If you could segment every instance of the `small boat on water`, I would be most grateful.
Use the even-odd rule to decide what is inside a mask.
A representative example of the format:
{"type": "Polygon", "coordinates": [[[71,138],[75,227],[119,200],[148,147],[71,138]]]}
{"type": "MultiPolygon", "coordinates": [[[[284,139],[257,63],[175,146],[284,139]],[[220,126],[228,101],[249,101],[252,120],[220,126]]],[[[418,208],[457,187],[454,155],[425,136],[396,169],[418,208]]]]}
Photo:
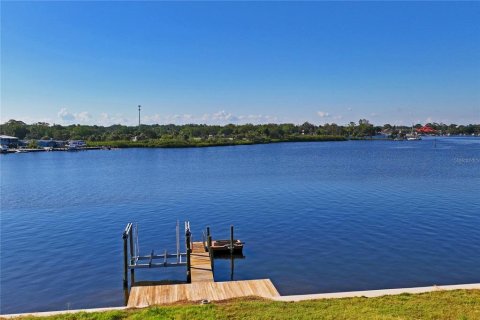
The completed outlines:
{"type": "Polygon", "coordinates": [[[407,134],[406,135],[405,137],[407,141],[410,141],[421,140],[421,136],[414,130],[414,126],[412,124],[412,129],[411,133],[407,134]]]}
{"type": "Polygon", "coordinates": [[[406,138],[408,141],[421,140],[421,137],[417,135],[413,136],[408,136],[408,134],[406,138]]]}
{"type": "Polygon", "coordinates": [[[67,147],[67,151],[73,151],[86,150],[86,143],[82,140],[71,140],[66,147],[67,147]]]}
{"type": "MultiPolygon", "coordinates": [[[[231,252],[231,241],[229,240],[213,240],[211,246],[212,251],[215,253],[226,253],[231,252]]],[[[244,243],[239,240],[234,240],[233,243],[233,253],[237,254],[241,254],[243,250],[244,243]]]]}

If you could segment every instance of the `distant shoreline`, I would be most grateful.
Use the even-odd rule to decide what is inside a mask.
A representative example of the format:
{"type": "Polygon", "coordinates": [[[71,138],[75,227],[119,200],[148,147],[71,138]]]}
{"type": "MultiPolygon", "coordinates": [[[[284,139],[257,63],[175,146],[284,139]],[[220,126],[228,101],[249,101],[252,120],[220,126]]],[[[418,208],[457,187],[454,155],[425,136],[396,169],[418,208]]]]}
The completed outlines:
{"type": "Polygon", "coordinates": [[[299,136],[299,137],[280,139],[265,139],[243,140],[216,139],[214,140],[185,140],[167,139],[169,140],[156,139],[137,141],[120,140],[112,141],[87,141],[87,146],[91,147],[130,148],[188,148],[211,147],[231,146],[248,145],[269,144],[274,143],[297,142],[318,142],[341,141],[346,141],[350,140],[342,136],[299,136]]]}
{"type": "MultiPolygon", "coordinates": [[[[335,142],[358,141],[391,141],[400,142],[408,140],[398,140],[390,138],[355,137],[333,136],[303,136],[286,139],[258,140],[227,140],[227,139],[211,141],[206,140],[200,141],[163,140],[150,140],[134,141],[126,140],[104,141],[86,141],[86,147],[75,150],[70,150],[67,148],[26,148],[10,149],[4,153],[50,152],[67,151],[77,151],[100,150],[120,149],[143,148],[201,148],[212,147],[243,146],[282,143],[315,142],[335,142]]],[[[453,137],[463,137],[461,136],[450,136],[453,137]]],[[[437,137],[446,137],[444,136],[439,136],[437,137]]],[[[433,136],[433,138],[438,136],[433,136]]]]}

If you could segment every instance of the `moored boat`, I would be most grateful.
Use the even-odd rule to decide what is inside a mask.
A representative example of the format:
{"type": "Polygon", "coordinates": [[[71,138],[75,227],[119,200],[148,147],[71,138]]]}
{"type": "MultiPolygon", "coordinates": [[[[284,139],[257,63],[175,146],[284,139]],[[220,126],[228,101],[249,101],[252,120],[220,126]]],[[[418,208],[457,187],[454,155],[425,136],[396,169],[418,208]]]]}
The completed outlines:
{"type": "Polygon", "coordinates": [[[406,138],[408,141],[421,140],[421,137],[417,135],[412,136],[408,136],[408,134],[406,138]]]}
{"type": "Polygon", "coordinates": [[[86,148],[86,144],[84,141],[80,140],[71,140],[66,147],[67,147],[67,151],[72,151],[85,150],[86,148]]]}
{"type": "MultiPolygon", "coordinates": [[[[215,253],[224,253],[231,252],[231,241],[229,240],[213,240],[211,246],[212,251],[215,253]]],[[[243,249],[244,243],[237,239],[233,241],[233,252],[239,254],[237,253],[242,253],[243,249]]]]}

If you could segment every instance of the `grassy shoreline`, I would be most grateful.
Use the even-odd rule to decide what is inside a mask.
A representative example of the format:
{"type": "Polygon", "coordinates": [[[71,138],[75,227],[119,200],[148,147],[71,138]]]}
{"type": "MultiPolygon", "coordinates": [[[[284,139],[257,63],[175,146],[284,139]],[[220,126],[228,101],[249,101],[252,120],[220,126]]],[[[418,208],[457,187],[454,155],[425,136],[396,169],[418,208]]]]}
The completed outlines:
{"type": "Polygon", "coordinates": [[[203,147],[230,146],[245,145],[264,144],[288,142],[315,142],[338,141],[348,141],[344,136],[325,136],[301,136],[282,139],[263,139],[241,140],[218,139],[204,140],[159,139],[151,139],[139,141],[122,140],[104,141],[87,141],[87,147],[103,147],[126,148],[180,148],[203,147]]]}
{"type": "MultiPolygon", "coordinates": [[[[207,305],[187,304],[153,307],[143,309],[121,310],[92,313],[83,313],[58,315],[39,318],[51,320],[68,319],[116,320],[125,319],[203,319],[327,319],[354,319],[358,320],[375,319],[430,319],[459,320],[480,319],[480,290],[456,290],[452,291],[440,291],[417,294],[408,294],[392,295],[373,298],[358,297],[356,298],[326,299],[297,302],[278,302],[255,298],[246,298],[208,304],[207,305]]],[[[40,319],[26,316],[19,319],[40,319]]]]}

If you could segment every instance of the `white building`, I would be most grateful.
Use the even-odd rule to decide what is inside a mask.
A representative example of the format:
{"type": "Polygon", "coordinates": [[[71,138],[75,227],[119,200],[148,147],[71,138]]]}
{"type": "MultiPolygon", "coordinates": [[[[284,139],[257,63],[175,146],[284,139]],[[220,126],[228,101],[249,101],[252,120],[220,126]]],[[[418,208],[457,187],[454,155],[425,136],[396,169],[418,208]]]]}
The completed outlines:
{"type": "Polygon", "coordinates": [[[0,145],[9,147],[10,148],[14,148],[18,147],[19,138],[15,137],[3,135],[0,135],[0,145]]]}

